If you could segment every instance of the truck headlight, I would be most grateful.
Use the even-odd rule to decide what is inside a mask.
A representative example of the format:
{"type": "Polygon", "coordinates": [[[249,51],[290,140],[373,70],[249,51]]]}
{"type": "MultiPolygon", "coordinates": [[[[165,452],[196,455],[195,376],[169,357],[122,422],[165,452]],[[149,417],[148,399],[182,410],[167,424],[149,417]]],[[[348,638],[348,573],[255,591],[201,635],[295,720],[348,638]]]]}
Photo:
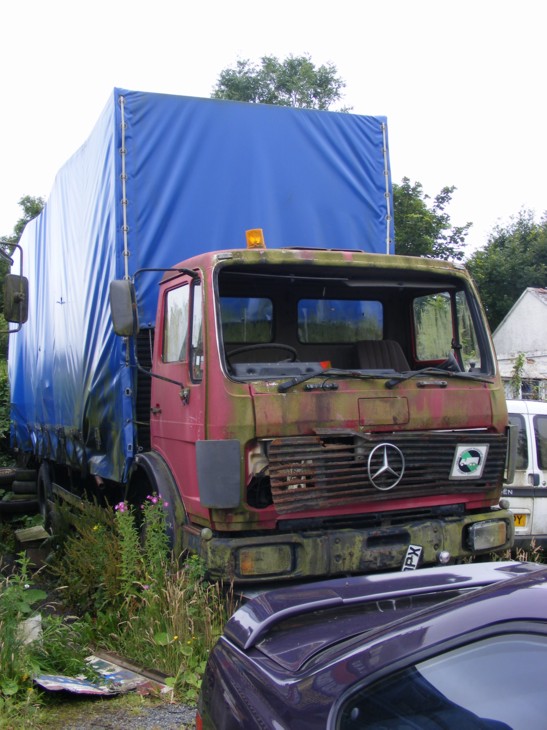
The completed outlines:
{"type": "Polygon", "coordinates": [[[501,547],[508,541],[507,524],[502,520],[491,520],[489,521],[477,522],[469,527],[467,537],[468,547],[473,551],[489,550],[501,547]]]}
{"type": "Polygon", "coordinates": [[[273,545],[251,546],[237,550],[240,576],[245,577],[275,575],[281,575],[290,573],[293,568],[293,553],[291,545],[285,544],[271,544],[273,545]]]}

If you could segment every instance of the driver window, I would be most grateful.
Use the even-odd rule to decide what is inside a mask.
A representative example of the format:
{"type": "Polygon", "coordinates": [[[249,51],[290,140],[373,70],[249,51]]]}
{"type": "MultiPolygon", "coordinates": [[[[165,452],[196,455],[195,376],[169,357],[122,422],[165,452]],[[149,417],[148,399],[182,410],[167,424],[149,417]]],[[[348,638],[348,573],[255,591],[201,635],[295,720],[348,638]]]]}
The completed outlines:
{"type": "Polygon", "coordinates": [[[189,315],[189,287],[185,285],[175,289],[169,290],[166,295],[165,308],[162,358],[164,362],[175,362],[188,359],[186,352],[189,315]]]}

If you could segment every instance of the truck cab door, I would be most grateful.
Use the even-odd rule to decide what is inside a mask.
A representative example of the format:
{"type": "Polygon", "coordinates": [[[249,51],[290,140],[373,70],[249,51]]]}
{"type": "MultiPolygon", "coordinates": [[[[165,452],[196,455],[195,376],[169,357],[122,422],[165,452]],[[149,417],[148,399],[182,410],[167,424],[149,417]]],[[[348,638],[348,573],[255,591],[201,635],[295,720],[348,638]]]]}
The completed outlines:
{"type": "Polygon", "coordinates": [[[156,377],[152,377],[151,400],[151,447],[160,453],[169,465],[181,492],[186,511],[192,514],[201,513],[196,472],[195,443],[205,438],[205,375],[203,345],[203,318],[202,287],[200,282],[184,275],[162,285],[157,319],[153,370],[156,377]]]}

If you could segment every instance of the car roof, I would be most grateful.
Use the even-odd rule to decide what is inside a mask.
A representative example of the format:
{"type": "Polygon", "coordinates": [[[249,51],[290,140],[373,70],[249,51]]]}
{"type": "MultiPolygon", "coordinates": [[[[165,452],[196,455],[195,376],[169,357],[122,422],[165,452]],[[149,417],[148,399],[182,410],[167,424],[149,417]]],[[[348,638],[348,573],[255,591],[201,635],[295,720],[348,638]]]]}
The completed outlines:
{"type": "MultiPolygon", "coordinates": [[[[401,636],[401,632],[419,622],[429,621],[433,627],[439,615],[449,638],[456,614],[464,630],[474,630],[496,615],[498,622],[519,613],[520,609],[499,598],[503,595],[516,602],[517,588],[533,585],[544,585],[547,580],[547,567],[533,563],[500,561],[445,567],[426,568],[418,571],[351,577],[269,591],[257,596],[239,609],[225,627],[224,638],[247,652],[255,649],[286,670],[294,672],[324,652],[348,651],[352,642],[362,646],[394,632],[401,636]],[[452,610],[451,621],[446,622],[446,612],[452,610]],[[492,596],[497,596],[497,602],[491,605],[492,596]],[[482,601],[482,608],[475,609],[482,601]]],[[[547,599],[538,613],[531,606],[527,618],[547,620],[547,599]]],[[[430,632],[430,638],[438,634],[430,632]]]]}
{"type": "Polygon", "coordinates": [[[547,414],[547,402],[542,401],[524,400],[507,400],[507,406],[509,414],[547,414]]]}

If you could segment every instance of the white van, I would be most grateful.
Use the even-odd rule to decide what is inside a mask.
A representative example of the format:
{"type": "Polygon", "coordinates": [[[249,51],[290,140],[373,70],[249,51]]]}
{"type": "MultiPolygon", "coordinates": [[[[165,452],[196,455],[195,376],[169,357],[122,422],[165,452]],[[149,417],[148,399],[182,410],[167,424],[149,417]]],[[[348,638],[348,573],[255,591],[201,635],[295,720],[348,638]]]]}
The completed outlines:
{"type": "Polygon", "coordinates": [[[509,509],[514,513],[515,529],[515,547],[529,548],[532,538],[535,538],[535,544],[543,549],[545,555],[547,548],[547,402],[516,400],[508,400],[507,404],[511,423],[518,428],[516,467],[514,481],[504,487],[503,495],[509,502],[509,509]]]}

